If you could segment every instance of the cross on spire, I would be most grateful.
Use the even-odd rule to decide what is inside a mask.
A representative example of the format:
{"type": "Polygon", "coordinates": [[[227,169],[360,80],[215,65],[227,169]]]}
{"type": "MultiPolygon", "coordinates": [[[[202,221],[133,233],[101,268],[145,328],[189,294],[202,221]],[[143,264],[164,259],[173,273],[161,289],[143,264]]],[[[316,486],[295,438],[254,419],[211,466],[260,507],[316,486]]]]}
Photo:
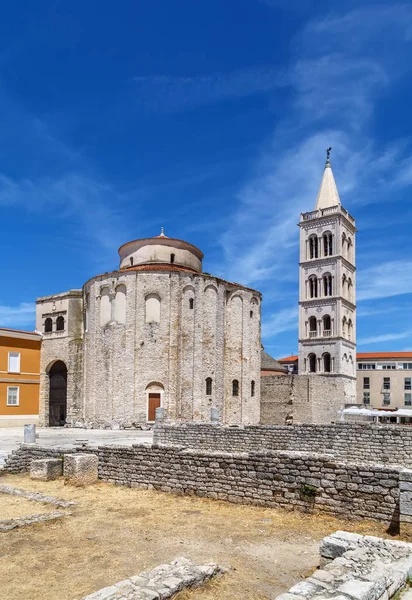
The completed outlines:
{"type": "Polygon", "coordinates": [[[329,165],[330,163],[330,155],[332,148],[333,147],[328,147],[326,150],[326,165],[329,165]]]}

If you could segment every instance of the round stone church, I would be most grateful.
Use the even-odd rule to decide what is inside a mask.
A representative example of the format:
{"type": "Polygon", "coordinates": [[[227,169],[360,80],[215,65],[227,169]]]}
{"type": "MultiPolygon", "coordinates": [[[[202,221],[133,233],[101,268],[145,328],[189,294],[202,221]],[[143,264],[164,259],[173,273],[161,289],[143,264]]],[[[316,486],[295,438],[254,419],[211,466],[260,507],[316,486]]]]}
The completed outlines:
{"type": "Polygon", "coordinates": [[[82,288],[37,299],[35,328],[43,334],[41,358],[40,424],[53,426],[66,424],[76,427],[137,427],[155,422],[156,408],[163,406],[166,418],[175,421],[211,421],[211,408],[223,424],[257,424],[260,417],[260,381],[261,349],[260,332],[261,294],[255,290],[231,283],[202,272],[203,253],[195,246],[182,240],[167,237],[163,232],[159,236],[127,242],[119,248],[120,264],[118,270],[93,277],[82,288]]]}

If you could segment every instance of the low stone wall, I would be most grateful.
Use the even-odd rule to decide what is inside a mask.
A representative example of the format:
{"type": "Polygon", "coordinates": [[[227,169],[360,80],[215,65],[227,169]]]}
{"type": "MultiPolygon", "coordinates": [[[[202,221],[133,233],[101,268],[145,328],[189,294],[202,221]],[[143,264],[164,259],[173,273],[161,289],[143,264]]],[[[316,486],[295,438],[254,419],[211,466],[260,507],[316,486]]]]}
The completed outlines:
{"type": "MultiPolygon", "coordinates": [[[[99,455],[99,478],[115,484],[148,489],[153,488],[168,492],[191,494],[233,502],[280,508],[295,508],[306,511],[314,510],[349,518],[362,518],[378,520],[396,526],[399,521],[399,468],[372,464],[366,465],[335,461],[332,456],[309,453],[267,451],[236,453],[202,451],[171,446],[152,446],[136,445],[131,447],[105,446],[88,450],[99,455]]],[[[7,459],[5,470],[11,472],[28,470],[32,459],[50,456],[52,449],[23,445],[7,459]]]]}
{"type": "Polygon", "coordinates": [[[197,448],[207,450],[240,451],[280,450],[317,452],[330,454],[345,460],[412,466],[412,427],[404,426],[385,426],[349,423],[325,425],[255,426],[228,427],[217,424],[186,423],[176,425],[161,423],[154,426],[154,444],[178,445],[190,448],[197,448]]]}

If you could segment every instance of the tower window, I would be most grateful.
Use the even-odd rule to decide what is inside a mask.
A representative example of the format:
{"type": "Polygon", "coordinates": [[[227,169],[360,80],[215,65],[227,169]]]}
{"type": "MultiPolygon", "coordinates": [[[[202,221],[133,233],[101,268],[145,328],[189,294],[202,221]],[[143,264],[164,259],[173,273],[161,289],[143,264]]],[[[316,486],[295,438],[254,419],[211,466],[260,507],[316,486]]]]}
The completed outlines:
{"type": "Polygon", "coordinates": [[[309,337],[316,337],[317,335],[317,321],[315,316],[311,316],[310,318],[309,316],[309,337]]]}
{"type": "Polygon", "coordinates": [[[234,397],[239,395],[239,381],[237,380],[233,380],[232,385],[232,396],[234,396],[234,397]]]}
{"type": "Polygon", "coordinates": [[[312,298],[316,298],[318,295],[318,290],[317,279],[315,275],[313,275],[309,277],[309,297],[312,298]]]}
{"type": "Polygon", "coordinates": [[[370,377],[364,377],[363,380],[363,389],[365,390],[369,390],[370,388],[370,377]]]}
{"type": "Polygon", "coordinates": [[[324,296],[331,296],[332,294],[332,276],[329,274],[325,274],[323,277],[323,288],[324,296]]]}
{"type": "Polygon", "coordinates": [[[332,233],[326,231],[323,235],[323,244],[324,256],[331,256],[332,254],[332,233]]]}
{"type": "Polygon", "coordinates": [[[312,353],[308,355],[309,367],[309,372],[313,373],[316,372],[316,355],[313,353],[312,353]]]}
{"type": "Polygon", "coordinates": [[[255,395],[255,382],[253,379],[251,382],[251,396],[254,397],[255,395]]]}
{"type": "Polygon", "coordinates": [[[324,353],[323,356],[323,369],[325,373],[330,373],[331,371],[331,357],[330,353],[324,353]]]}
{"type": "Polygon", "coordinates": [[[65,327],[65,321],[63,316],[59,316],[56,320],[56,331],[63,331],[65,327]]]}
{"type": "Polygon", "coordinates": [[[330,336],[331,336],[331,319],[329,315],[325,315],[323,318],[323,335],[327,337],[330,336]]]}
{"type": "Polygon", "coordinates": [[[130,257],[130,266],[134,266],[133,265],[134,260],[133,257],[130,257]]]}
{"type": "Polygon", "coordinates": [[[206,380],[206,395],[212,395],[212,378],[208,377],[206,380]]]}
{"type": "Polygon", "coordinates": [[[309,237],[309,256],[311,259],[318,258],[318,238],[315,236],[317,235],[313,235],[309,237]]]}
{"type": "Polygon", "coordinates": [[[175,260],[175,255],[173,252],[170,256],[170,263],[173,264],[174,264],[175,260]]]}
{"type": "Polygon", "coordinates": [[[53,327],[53,323],[51,318],[49,317],[50,318],[46,318],[44,325],[44,331],[47,332],[52,332],[53,327]]]}
{"type": "Polygon", "coordinates": [[[192,309],[194,308],[194,300],[195,299],[191,298],[189,300],[189,308],[192,309]]]}
{"type": "Polygon", "coordinates": [[[251,309],[250,314],[250,318],[253,318],[253,312],[251,309]]]}

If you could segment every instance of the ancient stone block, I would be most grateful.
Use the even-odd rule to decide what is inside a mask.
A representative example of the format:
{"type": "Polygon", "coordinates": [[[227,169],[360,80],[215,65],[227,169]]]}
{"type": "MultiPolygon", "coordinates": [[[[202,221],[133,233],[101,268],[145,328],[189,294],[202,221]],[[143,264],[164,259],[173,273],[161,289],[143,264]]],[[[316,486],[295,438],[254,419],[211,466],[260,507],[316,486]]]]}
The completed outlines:
{"type": "Polygon", "coordinates": [[[25,425],[24,426],[24,443],[35,443],[36,441],[36,426],[33,424],[27,424],[25,425]]]}
{"type": "Polygon", "coordinates": [[[89,485],[97,482],[98,478],[98,459],[97,455],[91,454],[83,454],[80,453],[76,454],[64,454],[64,470],[63,472],[66,482],[78,486],[89,485]]]}
{"type": "Polygon", "coordinates": [[[55,458],[46,458],[44,459],[39,459],[31,461],[30,474],[30,478],[35,480],[48,481],[56,479],[62,475],[62,460],[55,458]]]}

